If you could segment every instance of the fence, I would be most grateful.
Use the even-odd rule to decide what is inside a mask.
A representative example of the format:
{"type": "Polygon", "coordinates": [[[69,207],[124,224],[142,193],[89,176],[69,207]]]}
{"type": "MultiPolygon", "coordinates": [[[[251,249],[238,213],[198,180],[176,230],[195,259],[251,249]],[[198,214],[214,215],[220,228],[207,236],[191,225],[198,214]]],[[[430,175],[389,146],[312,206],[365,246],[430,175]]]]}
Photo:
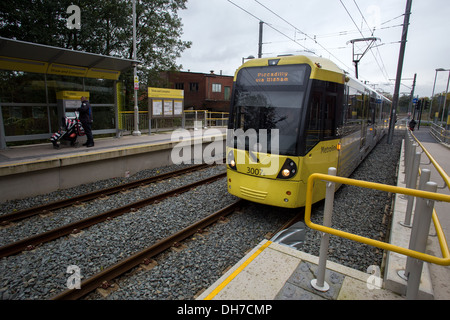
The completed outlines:
{"type": "Polygon", "coordinates": [[[438,140],[445,143],[450,143],[450,130],[447,129],[435,123],[431,123],[431,128],[430,133],[438,140]]]}
{"type": "Polygon", "coordinates": [[[404,274],[408,282],[406,293],[407,299],[415,299],[418,293],[422,268],[424,261],[446,266],[450,265],[450,255],[448,245],[434,207],[434,201],[441,201],[450,202],[450,195],[436,193],[437,183],[428,181],[430,176],[428,170],[422,170],[418,189],[416,189],[420,160],[417,155],[413,141],[415,140],[436,168],[449,187],[449,177],[408,129],[407,134],[405,138],[405,171],[407,184],[405,188],[345,178],[335,176],[336,168],[329,168],[329,175],[321,174],[313,174],[308,178],[305,211],[305,222],[308,227],[323,232],[320,251],[317,279],[312,280],[311,285],[316,289],[322,291],[328,291],[328,284],[324,281],[329,239],[330,234],[402,254],[408,257],[405,267],[404,274]],[[350,185],[406,195],[411,202],[415,199],[416,201],[409,248],[404,248],[380,241],[368,238],[331,228],[331,218],[333,207],[335,183],[350,185]],[[316,180],[328,181],[324,213],[323,226],[311,222],[311,214],[313,187],[316,180]],[[434,223],[440,245],[442,257],[433,256],[425,253],[428,234],[431,221],[434,223]]]}
{"type": "MultiPolygon", "coordinates": [[[[197,129],[211,127],[226,127],[228,124],[228,112],[219,112],[204,110],[184,110],[182,117],[178,118],[155,118],[151,119],[152,123],[151,124],[152,132],[155,132],[167,130],[174,130],[178,128],[193,129],[197,129]]],[[[134,129],[134,111],[121,111],[119,114],[119,129],[123,132],[132,132],[134,129]]],[[[148,111],[139,111],[139,130],[142,132],[149,132],[149,120],[148,111]]]]}

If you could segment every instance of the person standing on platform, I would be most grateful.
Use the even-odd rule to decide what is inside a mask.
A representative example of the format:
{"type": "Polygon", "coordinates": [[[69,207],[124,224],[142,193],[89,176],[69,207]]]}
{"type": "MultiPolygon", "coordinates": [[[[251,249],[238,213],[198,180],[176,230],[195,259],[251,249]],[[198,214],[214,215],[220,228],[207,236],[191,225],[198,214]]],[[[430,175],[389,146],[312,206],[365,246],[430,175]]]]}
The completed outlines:
{"type": "Polygon", "coordinates": [[[82,144],[87,146],[88,147],[93,147],[94,143],[92,131],[92,124],[93,120],[91,107],[87,98],[83,96],[82,98],[81,96],[81,107],[76,110],[79,112],[79,118],[86,134],[87,140],[85,144],[82,144]]]}

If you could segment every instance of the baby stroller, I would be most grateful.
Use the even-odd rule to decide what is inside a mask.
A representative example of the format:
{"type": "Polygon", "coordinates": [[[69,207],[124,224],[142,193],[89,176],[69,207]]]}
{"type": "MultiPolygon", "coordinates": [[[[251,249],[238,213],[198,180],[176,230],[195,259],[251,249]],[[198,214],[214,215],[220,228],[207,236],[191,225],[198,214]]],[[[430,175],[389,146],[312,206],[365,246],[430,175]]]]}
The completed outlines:
{"type": "Polygon", "coordinates": [[[67,117],[62,118],[63,123],[63,127],[59,128],[58,132],[54,133],[50,139],[55,149],[59,149],[60,145],[58,143],[61,139],[69,141],[71,146],[76,146],[77,144],[76,140],[78,136],[84,136],[85,134],[83,127],[80,120],[78,118],[78,114],[76,114],[74,119],[67,117]]]}

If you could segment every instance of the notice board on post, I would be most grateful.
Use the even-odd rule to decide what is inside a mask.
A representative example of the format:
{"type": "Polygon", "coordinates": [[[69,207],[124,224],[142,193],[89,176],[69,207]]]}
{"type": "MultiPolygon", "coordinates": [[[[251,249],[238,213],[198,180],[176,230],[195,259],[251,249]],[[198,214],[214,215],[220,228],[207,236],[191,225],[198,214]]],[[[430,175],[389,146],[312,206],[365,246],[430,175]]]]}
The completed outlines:
{"type": "Polygon", "coordinates": [[[181,118],[183,116],[184,104],[184,90],[160,88],[148,87],[148,98],[149,104],[148,108],[149,120],[149,134],[151,134],[151,121],[153,118],[158,119],[158,118],[165,119],[181,118]]]}
{"type": "Polygon", "coordinates": [[[184,96],[184,90],[173,89],[157,88],[148,87],[149,109],[149,114],[152,118],[165,117],[165,118],[182,117],[183,112],[184,96]]]}

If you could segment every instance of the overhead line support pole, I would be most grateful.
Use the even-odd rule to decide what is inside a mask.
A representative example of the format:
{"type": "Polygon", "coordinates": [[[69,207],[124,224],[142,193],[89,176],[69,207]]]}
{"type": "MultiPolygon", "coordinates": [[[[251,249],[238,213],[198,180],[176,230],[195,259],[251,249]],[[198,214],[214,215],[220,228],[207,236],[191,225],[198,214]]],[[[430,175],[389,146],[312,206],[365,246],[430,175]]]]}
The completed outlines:
{"type": "MultiPolygon", "coordinates": [[[[134,82],[136,82],[137,76],[137,67],[136,62],[137,58],[136,35],[136,0],[133,0],[132,4],[133,24],[133,43],[134,77],[134,82]]],[[[134,130],[132,133],[133,136],[139,136],[142,134],[139,130],[139,119],[138,96],[138,87],[137,89],[134,83],[134,130]]],[[[150,131],[149,134],[151,133],[150,131]]]]}
{"type": "Polygon", "coordinates": [[[407,0],[407,1],[403,26],[402,36],[400,49],[398,63],[397,71],[396,80],[393,99],[392,106],[390,114],[390,122],[388,136],[388,144],[391,144],[393,139],[393,133],[395,125],[396,111],[398,105],[400,84],[401,82],[401,77],[403,65],[404,55],[406,45],[408,28],[410,15],[411,12],[412,0],[407,0]]]}
{"type": "Polygon", "coordinates": [[[262,58],[262,46],[263,30],[263,26],[264,22],[262,21],[260,21],[259,24],[259,36],[258,53],[258,58],[262,58]]]}

